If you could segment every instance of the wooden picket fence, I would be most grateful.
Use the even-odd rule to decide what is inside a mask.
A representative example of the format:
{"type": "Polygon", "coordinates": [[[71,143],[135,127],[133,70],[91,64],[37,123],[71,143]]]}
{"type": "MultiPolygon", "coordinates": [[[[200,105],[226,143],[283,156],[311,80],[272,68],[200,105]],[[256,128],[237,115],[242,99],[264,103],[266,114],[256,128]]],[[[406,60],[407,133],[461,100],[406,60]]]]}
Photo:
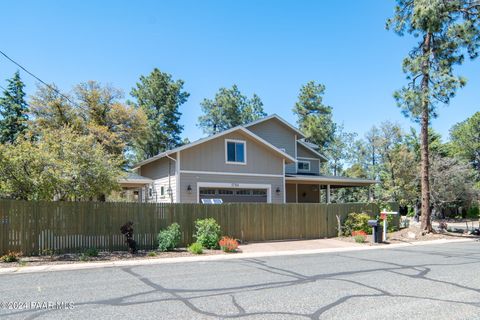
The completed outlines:
{"type": "MultiPolygon", "coordinates": [[[[337,214],[343,220],[350,212],[366,212],[373,216],[380,212],[376,204],[366,203],[328,204],[274,204],[240,203],[216,205],[190,204],[73,202],[48,202],[5,200],[0,200],[0,255],[10,251],[19,251],[26,255],[34,255],[52,251],[59,252],[80,252],[93,247],[106,251],[126,250],[123,236],[120,232],[120,227],[129,220],[134,223],[134,237],[140,250],[157,248],[157,233],[175,221],[180,224],[182,232],[182,246],[194,242],[194,221],[201,218],[212,217],[220,224],[223,234],[247,241],[287,240],[292,239],[316,239],[337,236],[337,214]]],[[[391,204],[395,211],[399,205],[391,204]]],[[[399,220],[394,222],[398,226],[399,220]]]]}

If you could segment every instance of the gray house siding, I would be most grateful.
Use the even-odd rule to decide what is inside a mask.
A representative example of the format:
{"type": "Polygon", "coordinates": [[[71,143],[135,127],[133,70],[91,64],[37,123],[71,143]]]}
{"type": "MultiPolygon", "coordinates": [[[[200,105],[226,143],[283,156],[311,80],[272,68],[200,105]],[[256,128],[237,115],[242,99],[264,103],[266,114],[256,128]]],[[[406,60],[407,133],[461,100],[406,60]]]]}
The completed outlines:
{"type": "MultiPolygon", "coordinates": [[[[323,159],[319,158],[316,154],[312,152],[299,143],[298,142],[297,151],[297,159],[300,161],[309,161],[310,163],[310,173],[319,174],[320,174],[321,162],[323,159]]],[[[305,171],[298,171],[299,173],[303,173],[305,171]]]]}
{"type": "MultiPolygon", "coordinates": [[[[176,178],[176,165],[175,161],[168,158],[162,158],[144,165],[138,169],[138,174],[152,179],[153,181],[152,185],[147,188],[142,192],[145,196],[144,197],[147,202],[157,202],[164,203],[177,202],[177,195],[176,187],[177,183],[176,178]],[[150,195],[148,188],[153,188],[150,195]],[[167,191],[170,189],[171,193],[167,191]]],[[[175,155],[170,156],[175,159],[175,155]]]]}
{"type": "Polygon", "coordinates": [[[283,174],[283,158],[246,134],[239,132],[233,132],[231,133],[181,151],[180,160],[180,170],[189,171],[200,171],[245,173],[268,174],[272,174],[279,175],[283,174]],[[242,140],[246,142],[246,164],[226,164],[225,141],[229,139],[234,140],[242,140]]]}
{"type": "Polygon", "coordinates": [[[314,158],[321,160],[321,159],[319,156],[308,149],[300,143],[298,143],[297,148],[297,157],[301,157],[314,158]]]}
{"type": "MultiPolygon", "coordinates": [[[[176,166],[174,161],[170,159],[165,157],[149,163],[142,166],[139,170],[139,174],[146,177],[153,179],[157,179],[167,177],[169,174],[174,176],[175,174],[176,166]]],[[[177,158],[173,154],[172,158],[177,158]]]]}
{"type": "Polygon", "coordinates": [[[284,203],[284,182],[283,177],[248,176],[244,175],[238,176],[239,175],[213,174],[202,174],[186,173],[180,172],[180,202],[185,203],[197,203],[198,199],[197,195],[198,183],[220,183],[225,184],[225,188],[241,188],[242,184],[247,185],[269,185],[271,190],[271,203],[284,203]],[[189,185],[192,191],[187,191],[189,185]],[[277,188],[281,191],[278,193],[276,192],[277,188]]]}
{"type": "MultiPolygon", "coordinates": [[[[278,120],[274,118],[253,125],[246,128],[262,138],[278,148],[282,148],[285,149],[285,152],[295,158],[296,158],[296,140],[297,138],[295,132],[290,128],[289,128],[278,120]]],[[[296,173],[296,164],[292,164],[287,164],[285,167],[286,173],[296,173]]]]}

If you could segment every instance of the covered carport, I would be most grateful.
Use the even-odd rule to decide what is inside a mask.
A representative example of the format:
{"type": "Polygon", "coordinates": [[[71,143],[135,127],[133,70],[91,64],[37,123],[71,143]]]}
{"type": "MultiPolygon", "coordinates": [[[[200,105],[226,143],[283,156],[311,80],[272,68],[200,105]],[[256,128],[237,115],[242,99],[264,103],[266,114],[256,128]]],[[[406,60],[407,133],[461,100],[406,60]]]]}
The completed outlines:
{"type": "Polygon", "coordinates": [[[325,203],[331,203],[331,189],[335,188],[358,187],[367,187],[378,183],[378,181],[369,179],[364,179],[343,177],[318,175],[313,176],[307,175],[289,175],[287,174],[285,178],[286,200],[287,203],[320,203],[322,198],[322,193],[325,193],[325,203]]]}
{"type": "Polygon", "coordinates": [[[135,173],[131,172],[124,177],[118,180],[118,182],[122,189],[120,196],[128,201],[141,202],[146,202],[147,197],[148,197],[147,193],[151,192],[151,185],[154,181],[152,179],[139,175],[135,173]]]}

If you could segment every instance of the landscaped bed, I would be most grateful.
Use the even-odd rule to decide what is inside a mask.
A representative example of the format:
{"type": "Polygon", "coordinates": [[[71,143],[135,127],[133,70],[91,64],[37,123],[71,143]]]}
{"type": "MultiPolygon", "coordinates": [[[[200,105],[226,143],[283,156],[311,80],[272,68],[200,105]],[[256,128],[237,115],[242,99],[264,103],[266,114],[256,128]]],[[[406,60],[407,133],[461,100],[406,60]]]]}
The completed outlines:
{"type": "MultiPolygon", "coordinates": [[[[82,253],[57,254],[45,256],[30,256],[22,257],[20,256],[16,262],[6,262],[0,261],[0,268],[4,268],[26,266],[33,266],[49,264],[66,264],[92,262],[104,262],[124,260],[153,259],[159,259],[180,257],[199,256],[195,254],[191,253],[185,248],[180,248],[175,250],[163,252],[157,251],[150,251],[140,250],[133,254],[125,251],[103,252],[98,252],[98,256],[88,256],[82,253]]],[[[203,249],[203,255],[209,255],[228,254],[220,250],[203,249]]]]}
{"type": "Polygon", "coordinates": [[[120,229],[121,233],[125,236],[125,243],[128,247],[128,251],[117,251],[111,252],[98,250],[94,247],[88,248],[80,253],[73,253],[57,254],[51,250],[43,250],[41,255],[22,257],[20,252],[11,251],[0,257],[0,268],[43,265],[50,264],[66,264],[90,262],[109,262],[123,260],[156,259],[182,257],[200,255],[213,255],[239,252],[238,250],[239,240],[226,236],[221,237],[221,231],[220,227],[213,218],[208,218],[204,219],[199,219],[195,221],[196,232],[194,236],[197,241],[186,248],[178,248],[181,237],[181,230],[179,224],[173,223],[164,229],[160,230],[157,238],[158,244],[158,250],[137,250],[137,245],[134,237],[133,222],[126,222],[120,229]]]}
{"type": "MultiPolygon", "coordinates": [[[[413,225],[406,228],[404,228],[398,231],[389,232],[387,236],[387,241],[383,244],[396,243],[403,243],[408,242],[423,241],[443,239],[455,239],[476,238],[480,239],[480,237],[473,235],[460,233],[446,232],[448,231],[430,233],[423,236],[419,226],[413,225]]],[[[365,236],[365,240],[364,244],[369,245],[379,245],[372,242],[372,234],[365,236]]],[[[352,242],[356,242],[354,235],[349,237],[339,237],[338,239],[343,241],[352,242]]]]}

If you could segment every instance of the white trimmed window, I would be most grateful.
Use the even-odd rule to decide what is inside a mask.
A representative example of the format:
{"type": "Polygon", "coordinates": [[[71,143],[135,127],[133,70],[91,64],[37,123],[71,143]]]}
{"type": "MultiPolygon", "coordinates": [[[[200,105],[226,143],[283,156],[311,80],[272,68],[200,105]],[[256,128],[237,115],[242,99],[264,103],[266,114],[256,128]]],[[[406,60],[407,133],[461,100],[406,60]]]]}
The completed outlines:
{"type": "Polygon", "coordinates": [[[226,139],[225,142],[225,155],[226,163],[229,164],[246,164],[246,156],[247,158],[246,149],[246,142],[242,140],[234,140],[226,139]]]}
{"type": "Polygon", "coordinates": [[[310,171],[310,161],[298,161],[297,164],[298,171],[303,171],[305,172],[310,171]]]}

